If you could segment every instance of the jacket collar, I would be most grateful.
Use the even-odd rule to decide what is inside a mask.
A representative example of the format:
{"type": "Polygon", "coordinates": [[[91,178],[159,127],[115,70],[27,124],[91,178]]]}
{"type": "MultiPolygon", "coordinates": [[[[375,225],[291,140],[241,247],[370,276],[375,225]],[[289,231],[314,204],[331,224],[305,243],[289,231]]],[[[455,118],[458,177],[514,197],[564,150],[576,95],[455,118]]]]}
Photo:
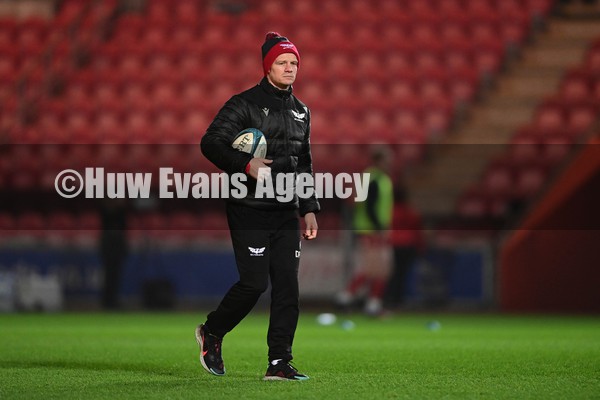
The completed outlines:
{"type": "Polygon", "coordinates": [[[289,101],[292,95],[292,86],[287,90],[280,90],[271,84],[265,76],[257,86],[257,95],[254,99],[261,107],[265,107],[273,109],[287,109],[292,107],[289,101]]]}
{"type": "Polygon", "coordinates": [[[287,98],[291,95],[293,91],[292,87],[291,85],[289,89],[285,90],[280,89],[271,84],[266,77],[264,77],[259,84],[266,92],[277,97],[282,98],[287,98]]]}

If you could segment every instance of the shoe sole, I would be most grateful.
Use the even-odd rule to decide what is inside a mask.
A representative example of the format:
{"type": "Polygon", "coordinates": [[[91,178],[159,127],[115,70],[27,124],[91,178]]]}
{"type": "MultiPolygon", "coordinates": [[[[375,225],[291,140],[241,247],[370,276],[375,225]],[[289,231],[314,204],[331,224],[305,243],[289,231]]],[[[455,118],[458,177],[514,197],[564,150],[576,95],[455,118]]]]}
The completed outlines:
{"type": "Polygon", "coordinates": [[[263,376],[263,381],[302,381],[309,380],[309,377],[303,378],[292,379],[276,376],[265,376],[264,378],[263,376]]]}
{"type": "Polygon", "coordinates": [[[225,371],[221,374],[215,372],[207,366],[204,360],[202,355],[203,341],[201,331],[201,326],[197,326],[195,330],[195,337],[198,344],[200,350],[199,359],[204,369],[211,374],[217,376],[221,376],[225,375],[225,371]]]}

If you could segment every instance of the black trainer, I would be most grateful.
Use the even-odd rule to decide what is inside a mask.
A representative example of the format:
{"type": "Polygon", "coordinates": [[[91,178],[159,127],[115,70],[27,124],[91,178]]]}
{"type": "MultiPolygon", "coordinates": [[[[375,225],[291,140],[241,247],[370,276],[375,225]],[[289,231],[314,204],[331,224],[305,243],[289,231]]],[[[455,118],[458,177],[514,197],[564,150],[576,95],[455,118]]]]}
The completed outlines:
{"type": "Polygon", "coordinates": [[[310,378],[305,375],[298,372],[298,370],[289,363],[282,360],[276,360],[269,363],[269,366],[263,379],[264,380],[295,380],[299,381],[303,380],[307,380],[310,378]]]}
{"type": "Polygon", "coordinates": [[[214,375],[221,376],[225,374],[225,369],[221,354],[222,339],[210,334],[206,334],[204,327],[204,325],[199,325],[195,331],[195,336],[200,349],[200,354],[199,358],[202,365],[208,372],[214,375]]]}

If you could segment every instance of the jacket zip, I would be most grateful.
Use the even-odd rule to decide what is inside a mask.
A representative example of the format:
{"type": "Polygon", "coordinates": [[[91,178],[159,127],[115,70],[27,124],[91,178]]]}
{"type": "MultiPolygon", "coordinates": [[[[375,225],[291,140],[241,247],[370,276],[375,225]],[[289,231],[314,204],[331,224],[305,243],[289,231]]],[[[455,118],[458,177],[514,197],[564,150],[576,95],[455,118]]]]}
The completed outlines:
{"type": "MultiPolygon", "coordinates": [[[[282,115],[284,120],[284,124],[283,124],[285,128],[284,133],[284,144],[285,154],[287,158],[286,162],[290,162],[291,158],[289,148],[289,132],[292,127],[290,122],[289,113],[285,106],[286,98],[282,96],[282,115]]],[[[292,97],[288,97],[287,100],[290,101],[292,97]]]]}

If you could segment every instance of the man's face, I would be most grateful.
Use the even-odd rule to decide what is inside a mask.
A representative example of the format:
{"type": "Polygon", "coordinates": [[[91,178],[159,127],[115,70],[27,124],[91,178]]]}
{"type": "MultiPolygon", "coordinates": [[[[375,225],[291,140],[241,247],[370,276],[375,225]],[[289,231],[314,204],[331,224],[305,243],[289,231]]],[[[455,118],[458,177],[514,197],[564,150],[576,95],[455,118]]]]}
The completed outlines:
{"type": "Polygon", "coordinates": [[[288,89],[295,81],[298,69],[298,60],[295,54],[289,53],[283,53],[276,58],[271,67],[267,75],[268,80],[275,86],[281,89],[288,89]]]}

